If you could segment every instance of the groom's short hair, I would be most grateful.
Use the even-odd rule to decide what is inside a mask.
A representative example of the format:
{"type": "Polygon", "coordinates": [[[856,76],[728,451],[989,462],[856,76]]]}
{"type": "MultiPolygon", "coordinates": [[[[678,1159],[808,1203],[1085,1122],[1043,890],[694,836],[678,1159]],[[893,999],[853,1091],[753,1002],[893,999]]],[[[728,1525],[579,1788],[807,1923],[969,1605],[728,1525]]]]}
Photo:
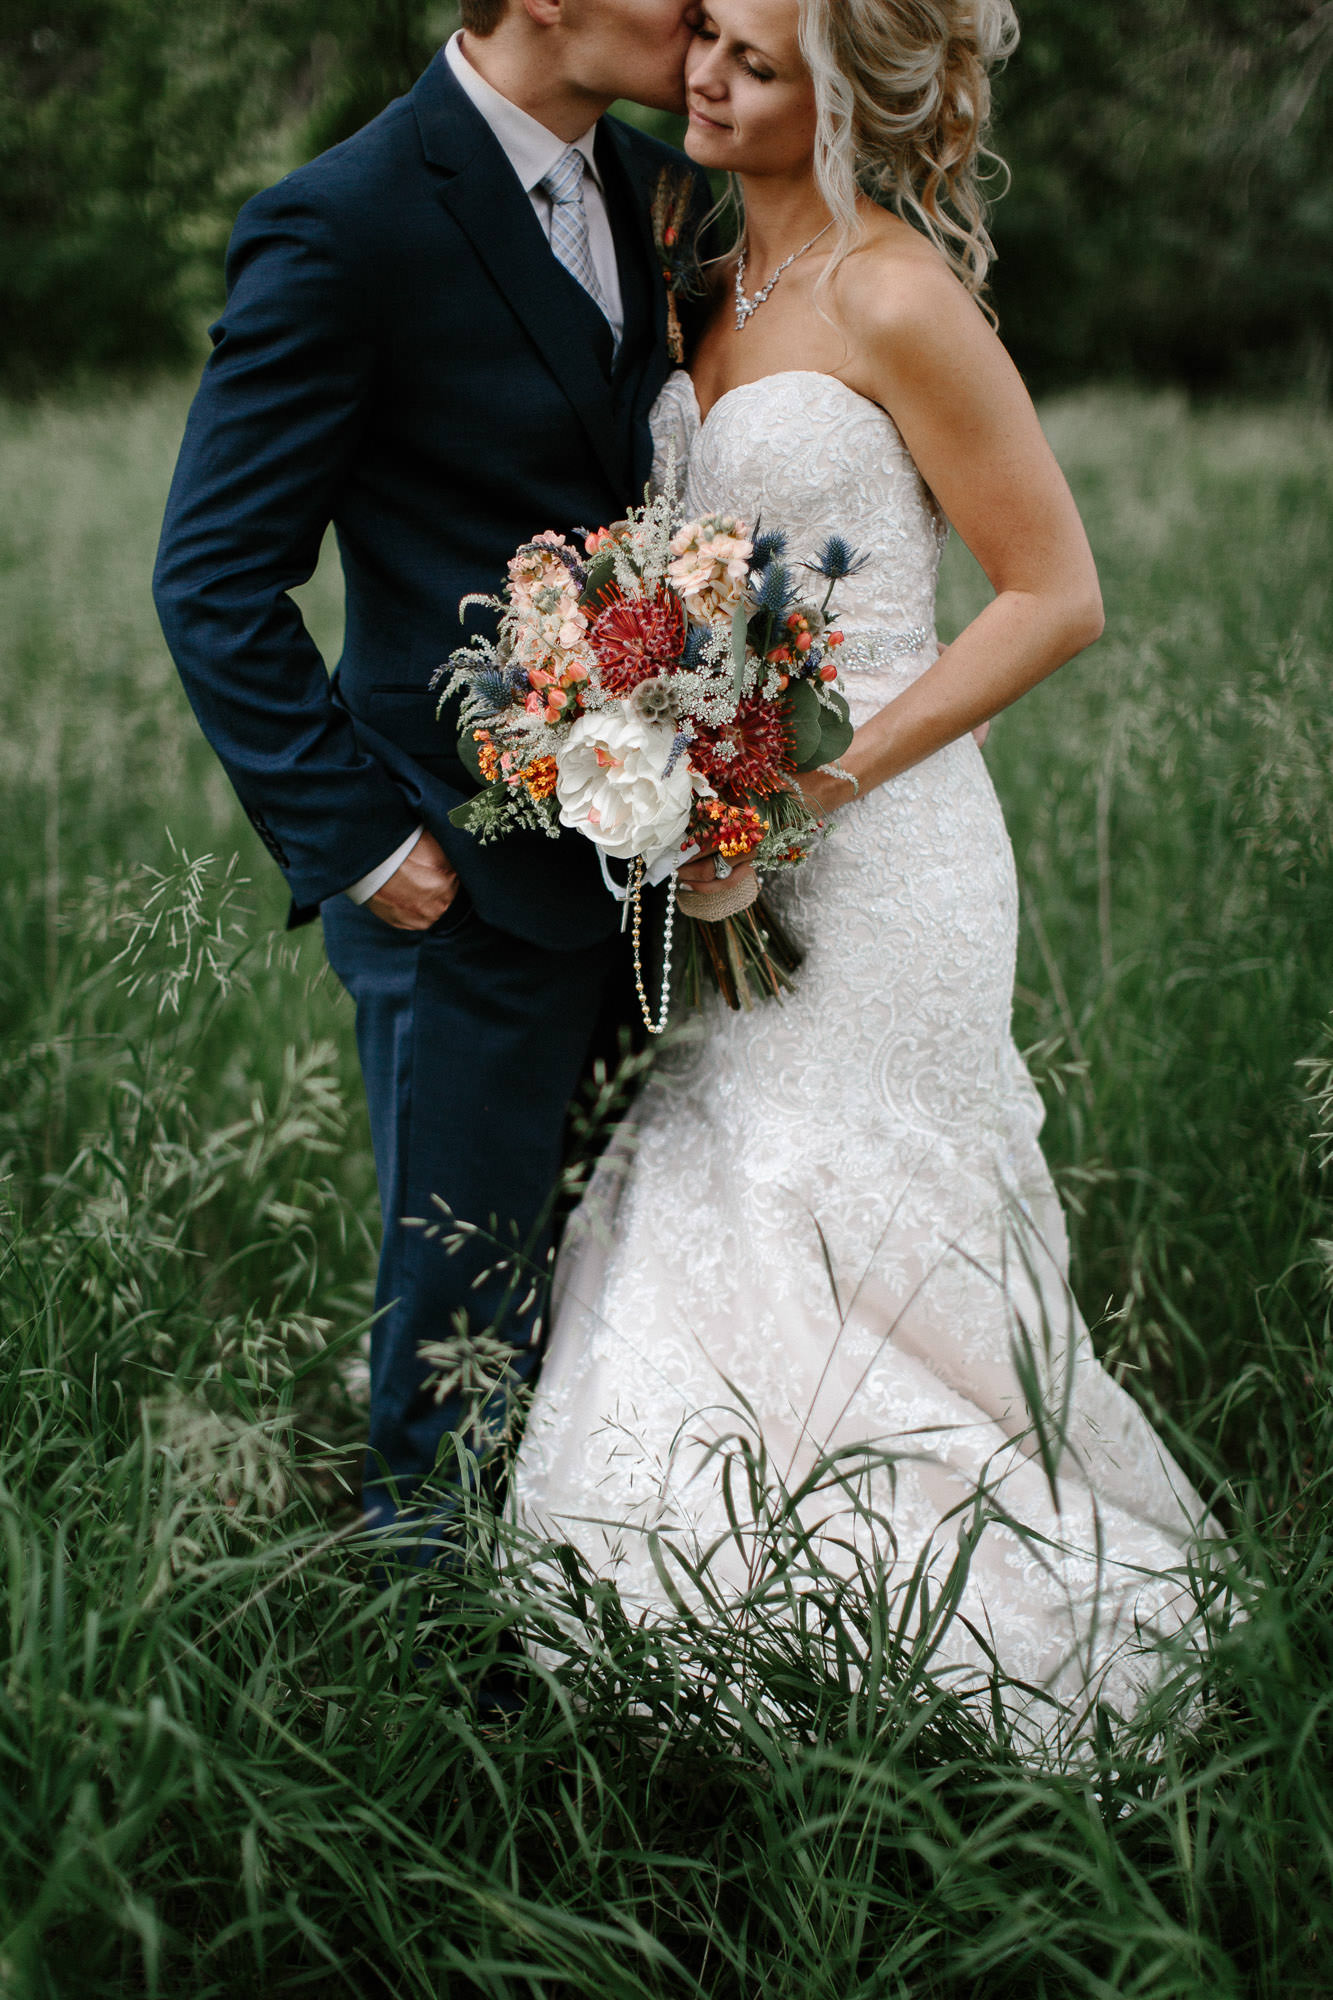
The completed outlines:
{"type": "Polygon", "coordinates": [[[506,10],[507,0],[461,0],[461,25],[466,32],[485,39],[499,26],[506,10]]]}

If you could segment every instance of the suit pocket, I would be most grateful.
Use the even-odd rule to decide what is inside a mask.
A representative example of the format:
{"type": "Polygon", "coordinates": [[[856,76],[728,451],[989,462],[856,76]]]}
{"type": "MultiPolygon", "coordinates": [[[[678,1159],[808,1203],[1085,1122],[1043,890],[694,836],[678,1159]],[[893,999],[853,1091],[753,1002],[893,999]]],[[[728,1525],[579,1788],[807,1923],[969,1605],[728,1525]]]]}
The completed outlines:
{"type": "Polygon", "coordinates": [[[451,748],[450,735],[437,718],[438,693],[430,690],[427,679],[416,682],[376,684],[365,691],[361,713],[367,726],[416,759],[423,751],[428,754],[451,748]]]}

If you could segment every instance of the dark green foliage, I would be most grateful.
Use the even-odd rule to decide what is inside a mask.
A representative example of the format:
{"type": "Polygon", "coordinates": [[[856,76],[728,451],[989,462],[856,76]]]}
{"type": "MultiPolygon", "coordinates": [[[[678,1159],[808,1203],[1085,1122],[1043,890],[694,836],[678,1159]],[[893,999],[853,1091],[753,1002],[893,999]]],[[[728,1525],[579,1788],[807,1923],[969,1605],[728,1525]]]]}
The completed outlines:
{"type": "Polygon", "coordinates": [[[1041,385],[1107,376],[1174,378],[1206,390],[1229,384],[1271,391],[1275,382],[1304,378],[1327,391],[1333,324],[1333,18],[1319,0],[1149,0],[1132,10],[1090,6],[1083,0],[1017,0],[1023,42],[996,86],[996,147],[1012,169],[1012,187],[997,207],[994,232],[1000,255],[993,286],[1003,334],[1022,367],[1041,385]]]}
{"type": "Polygon", "coordinates": [[[379,113],[385,104],[411,86],[447,33],[456,26],[456,7],[435,0],[358,0],[356,5],[344,0],[339,8],[323,12],[324,31],[336,38],[337,62],[331,85],[318,103],[301,136],[304,154],[311,155],[346,138],[379,113]]]}
{"type": "Polygon", "coordinates": [[[87,369],[142,370],[198,348],[202,319],[220,303],[222,254],[234,214],[246,196],[365,121],[414,79],[449,21],[413,0],[237,0],[9,0],[0,38],[0,379],[15,389],[87,369]]]}
{"type": "Polygon", "coordinates": [[[0,290],[4,320],[3,373],[16,385],[81,368],[141,368],[184,354],[196,340],[195,259],[210,266],[207,296],[216,295],[216,269],[225,235],[222,218],[257,167],[255,151],[301,85],[285,35],[293,8],[283,0],[258,0],[240,7],[188,8],[161,0],[11,0],[0,45],[0,290]]]}

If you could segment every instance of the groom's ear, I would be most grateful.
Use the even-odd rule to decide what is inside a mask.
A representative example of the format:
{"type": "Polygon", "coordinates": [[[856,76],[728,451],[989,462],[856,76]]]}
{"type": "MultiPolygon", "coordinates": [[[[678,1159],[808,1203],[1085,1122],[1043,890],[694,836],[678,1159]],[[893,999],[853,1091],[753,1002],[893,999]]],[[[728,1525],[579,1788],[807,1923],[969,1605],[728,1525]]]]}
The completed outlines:
{"type": "Polygon", "coordinates": [[[522,7],[531,20],[539,27],[546,28],[559,25],[563,18],[563,0],[521,0],[522,7]]]}

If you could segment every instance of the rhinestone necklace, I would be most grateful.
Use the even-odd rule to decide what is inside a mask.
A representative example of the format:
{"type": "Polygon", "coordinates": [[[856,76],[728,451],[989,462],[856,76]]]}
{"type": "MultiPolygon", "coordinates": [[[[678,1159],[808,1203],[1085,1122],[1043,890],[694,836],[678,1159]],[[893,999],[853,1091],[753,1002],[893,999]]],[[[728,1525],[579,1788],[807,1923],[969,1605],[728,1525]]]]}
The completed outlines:
{"type": "Polygon", "coordinates": [[[735,270],[734,288],[735,298],[735,329],[740,332],[749,319],[769,297],[782,274],[820,240],[832,225],[831,220],[822,229],[779,264],[766,285],[751,298],[746,295],[744,285],[747,263],[747,248],[742,246],[735,270]]]}

